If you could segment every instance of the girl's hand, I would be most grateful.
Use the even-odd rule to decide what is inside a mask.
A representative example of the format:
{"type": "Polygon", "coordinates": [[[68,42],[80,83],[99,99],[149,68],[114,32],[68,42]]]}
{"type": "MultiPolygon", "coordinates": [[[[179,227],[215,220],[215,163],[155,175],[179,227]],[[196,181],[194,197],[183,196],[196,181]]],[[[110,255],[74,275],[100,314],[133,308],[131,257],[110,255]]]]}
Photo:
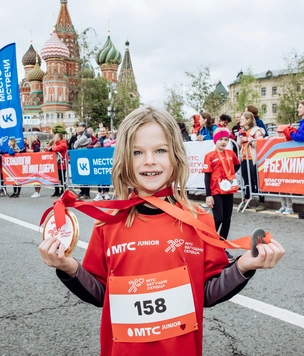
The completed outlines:
{"type": "Polygon", "coordinates": [[[251,251],[248,251],[239,258],[237,262],[239,269],[243,274],[251,270],[260,269],[266,269],[273,268],[283,256],[285,252],[284,248],[280,244],[280,243],[273,239],[271,239],[269,244],[258,244],[257,247],[259,254],[256,258],[251,256],[251,251]]]}
{"type": "Polygon", "coordinates": [[[61,270],[73,277],[76,275],[78,267],[78,262],[73,258],[69,256],[65,256],[64,249],[64,245],[55,237],[47,239],[42,241],[42,242],[39,246],[39,251],[41,256],[44,263],[51,267],[53,267],[61,270]],[[58,246],[59,248],[57,252],[58,246]]]}
{"type": "Polygon", "coordinates": [[[198,141],[203,141],[204,140],[204,136],[200,135],[198,135],[197,138],[198,141]]]}
{"type": "Polygon", "coordinates": [[[214,200],[212,196],[208,196],[207,198],[206,196],[206,203],[209,208],[213,208],[214,204],[214,200]]]}

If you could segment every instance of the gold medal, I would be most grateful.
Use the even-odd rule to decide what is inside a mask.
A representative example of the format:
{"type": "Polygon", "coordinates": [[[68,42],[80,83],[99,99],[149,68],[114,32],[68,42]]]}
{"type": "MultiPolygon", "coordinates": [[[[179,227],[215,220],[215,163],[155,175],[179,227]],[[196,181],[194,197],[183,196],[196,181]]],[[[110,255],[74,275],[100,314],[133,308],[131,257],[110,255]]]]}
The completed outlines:
{"type": "Polygon", "coordinates": [[[43,240],[53,237],[57,237],[64,246],[65,250],[65,254],[66,256],[70,255],[77,245],[79,237],[79,226],[77,218],[74,213],[71,212],[66,209],[65,212],[66,219],[66,223],[58,229],[56,227],[54,212],[49,216],[44,225],[43,234],[43,240]]]}

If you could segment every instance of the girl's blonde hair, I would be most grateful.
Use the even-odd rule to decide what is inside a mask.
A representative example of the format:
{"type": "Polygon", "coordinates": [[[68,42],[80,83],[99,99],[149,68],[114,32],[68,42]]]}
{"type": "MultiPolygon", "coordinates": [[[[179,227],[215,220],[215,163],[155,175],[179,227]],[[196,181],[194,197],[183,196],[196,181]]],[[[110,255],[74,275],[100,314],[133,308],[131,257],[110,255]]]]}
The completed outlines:
{"type": "Polygon", "coordinates": [[[15,138],[10,138],[9,141],[11,141],[13,145],[12,149],[13,147],[13,151],[14,149],[15,151],[19,150],[19,147],[18,146],[15,138]]]}
{"type": "Polygon", "coordinates": [[[174,195],[175,199],[182,205],[192,209],[192,205],[187,198],[186,191],[186,184],[189,174],[189,169],[186,151],[182,139],[178,125],[175,119],[166,111],[162,109],[149,106],[143,106],[133,111],[123,120],[118,129],[117,138],[114,155],[114,159],[112,171],[112,179],[114,188],[118,199],[127,199],[129,195],[129,188],[136,188],[137,184],[133,170],[134,148],[133,150],[135,136],[139,128],[148,123],[154,122],[160,125],[168,142],[169,150],[169,158],[173,168],[173,173],[170,179],[167,183],[167,187],[173,183],[174,195]]]}
{"type": "Polygon", "coordinates": [[[248,121],[248,126],[251,128],[255,126],[256,126],[256,121],[254,116],[251,112],[247,111],[246,111],[242,114],[248,121]]]}

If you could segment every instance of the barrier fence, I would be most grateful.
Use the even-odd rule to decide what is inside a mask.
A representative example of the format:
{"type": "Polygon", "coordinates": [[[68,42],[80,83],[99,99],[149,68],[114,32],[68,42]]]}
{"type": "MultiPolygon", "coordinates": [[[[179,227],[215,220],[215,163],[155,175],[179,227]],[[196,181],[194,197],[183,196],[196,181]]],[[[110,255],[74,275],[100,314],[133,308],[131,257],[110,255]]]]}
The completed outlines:
{"type": "MultiPolygon", "coordinates": [[[[53,152],[24,153],[13,156],[2,155],[2,170],[4,186],[19,185],[23,187],[34,186],[57,186],[74,190],[83,186],[92,188],[97,187],[112,187],[111,175],[113,160],[114,147],[107,148],[70,150],[65,158],[53,152]],[[63,185],[59,184],[58,159],[66,159],[67,163],[66,178],[62,177],[63,185]]],[[[304,148],[303,144],[279,138],[269,138],[256,140],[257,158],[257,192],[252,192],[250,173],[248,176],[249,184],[248,188],[250,197],[242,210],[244,211],[252,198],[258,195],[280,197],[278,196],[304,198],[304,148]]],[[[204,158],[207,153],[213,150],[215,146],[212,140],[199,142],[184,142],[188,158],[190,175],[187,184],[187,190],[195,189],[205,190],[203,168],[204,158]]],[[[239,171],[237,177],[241,196],[244,200],[246,187],[239,171]]],[[[235,141],[230,140],[229,149],[234,148],[239,155],[238,146],[235,141]]],[[[249,165],[247,144],[246,150],[247,154],[247,166],[249,165]]]]}

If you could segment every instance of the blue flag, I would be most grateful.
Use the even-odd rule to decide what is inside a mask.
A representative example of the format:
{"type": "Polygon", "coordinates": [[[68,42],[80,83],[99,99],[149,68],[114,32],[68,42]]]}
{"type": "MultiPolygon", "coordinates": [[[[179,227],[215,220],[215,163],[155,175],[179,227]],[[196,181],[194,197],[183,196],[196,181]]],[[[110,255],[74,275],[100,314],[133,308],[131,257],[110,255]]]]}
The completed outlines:
{"type": "Polygon", "coordinates": [[[17,73],[16,52],[16,44],[12,43],[4,47],[0,50],[0,149],[1,153],[8,153],[8,142],[10,138],[15,138],[18,146],[21,150],[24,147],[22,123],[22,113],[17,73]]]}

